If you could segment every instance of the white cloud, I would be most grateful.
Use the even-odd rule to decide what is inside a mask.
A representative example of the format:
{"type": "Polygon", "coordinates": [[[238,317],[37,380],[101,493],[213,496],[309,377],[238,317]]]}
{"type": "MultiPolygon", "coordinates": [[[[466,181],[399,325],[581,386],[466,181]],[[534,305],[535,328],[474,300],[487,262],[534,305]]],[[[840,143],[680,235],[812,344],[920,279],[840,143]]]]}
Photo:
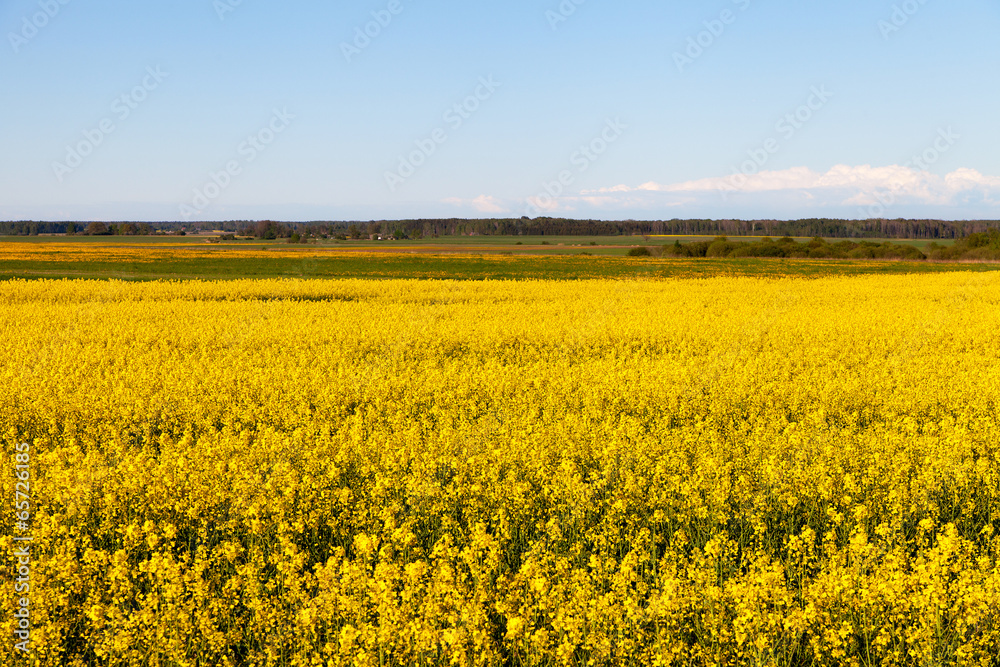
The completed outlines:
{"type": "Polygon", "coordinates": [[[484,194],[470,200],[453,197],[441,200],[443,203],[455,206],[474,210],[479,213],[490,214],[499,214],[509,212],[509,208],[504,205],[502,201],[495,197],[484,194]]]}
{"type": "Polygon", "coordinates": [[[775,214],[760,211],[793,211],[793,215],[821,215],[888,217],[918,215],[922,207],[939,216],[951,208],[964,209],[973,204],[982,210],[975,217],[997,216],[985,207],[1000,204],[1000,177],[986,176],[973,169],[961,168],[943,176],[904,166],[836,165],[823,174],[802,166],[778,171],[763,171],[746,177],[742,174],[707,178],[676,183],[647,182],[637,186],[619,185],[581,192],[578,196],[560,197],[550,211],[566,211],[580,201],[606,209],[659,209],[690,208],[693,216],[728,214],[749,217],[775,214]]]}
{"type": "MultiPolygon", "coordinates": [[[[560,211],[560,200],[546,196],[537,196],[527,198],[528,205],[546,213],[554,213],[560,211]]],[[[562,207],[569,207],[562,210],[572,210],[572,205],[571,200],[577,199],[572,197],[563,197],[562,207]]]]}
{"type": "Polygon", "coordinates": [[[750,176],[720,176],[674,183],[647,182],[634,186],[623,184],[553,196],[539,196],[517,201],[484,194],[472,199],[450,198],[441,201],[474,216],[515,215],[590,217],[606,219],[637,218],[777,218],[824,217],[857,218],[895,217],[958,218],[1000,218],[1000,177],[984,175],[974,169],[961,168],[943,176],[905,166],[837,165],[822,173],[803,167],[761,172],[750,176]]]}
{"type": "Polygon", "coordinates": [[[508,211],[495,197],[484,195],[480,195],[480,196],[472,200],[471,205],[477,210],[484,213],[502,213],[508,211]]]}

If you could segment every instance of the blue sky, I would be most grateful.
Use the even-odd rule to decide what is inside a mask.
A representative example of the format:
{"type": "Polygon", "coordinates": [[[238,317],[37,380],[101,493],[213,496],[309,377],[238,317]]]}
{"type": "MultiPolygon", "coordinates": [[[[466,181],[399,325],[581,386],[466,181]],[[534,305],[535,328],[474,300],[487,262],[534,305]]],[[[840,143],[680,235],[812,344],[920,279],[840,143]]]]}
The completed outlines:
{"type": "Polygon", "coordinates": [[[293,220],[562,215],[608,219],[713,218],[883,217],[1000,218],[1000,126],[997,122],[1000,6],[996,0],[683,1],[527,0],[452,2],[381,0],[346,3],[252,0],[93,1],[75,0],[5,0],[0,6],[0,219],[203,220],[267,218],[293,220]]]}

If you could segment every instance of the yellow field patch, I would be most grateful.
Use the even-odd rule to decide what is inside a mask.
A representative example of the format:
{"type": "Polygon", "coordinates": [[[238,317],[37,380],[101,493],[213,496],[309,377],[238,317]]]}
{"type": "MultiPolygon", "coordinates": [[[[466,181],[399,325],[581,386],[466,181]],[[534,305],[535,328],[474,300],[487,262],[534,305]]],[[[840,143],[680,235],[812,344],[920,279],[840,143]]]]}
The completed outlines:
{"type": "MultiPolygon", "coordinates": [[[[22,537],[30,536],[30,626],[36,664],[643,665],[991,664],[1000,648],[1000,420],[1000,276],[958,274],[802,279],[715,278],[698,280],[545,282],[309,281],[154,282],[14,281],[0,284],[0,429],[3,496],[14,501],[17,464],[30,472],[29,520],[0,539],[4,590],[15,591],[22,537]]],[[[19,618],[0,616],[2,635],[15,638],[19,618]]],[[[175,249],[135,249],[140,257],[175,249]]],[[[7,525],[20,521],[11,503],[7,525]]]]}

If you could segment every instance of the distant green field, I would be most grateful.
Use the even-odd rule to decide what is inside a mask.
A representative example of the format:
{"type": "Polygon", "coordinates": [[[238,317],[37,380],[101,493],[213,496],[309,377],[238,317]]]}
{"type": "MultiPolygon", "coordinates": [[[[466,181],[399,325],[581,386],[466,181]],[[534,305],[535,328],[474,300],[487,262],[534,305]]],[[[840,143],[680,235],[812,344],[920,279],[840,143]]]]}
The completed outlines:
{"type": "MultiPolygon", "coordinates": [[[[649,246],[664,245],[676,241],[687,242],[713,240],[716,235],[635,235],[631,236],[453,236],[400,240],[355,240],[339,241],[332,239],[320,240],[310,246],[344,249],[393,249],[397,250],[420,249],[437,246],[456,251],[463,251],[475,248],[486,250],[501,249],[517,252],[554,254],[577,253],[584,250],[594,253],[604,253],[609,246],[612,250],[642,245],[649,246]]],[[[138,246],[149,245],[201,245],[217,235],[200,234],[184,236],[36,236],[0,237],[0,243],[59,243],[138,246]]],[[[284,238],[275,241],[245,240],[223,243],[230,246],[245,247],[249,246],[282,247],[289,245],[284,238]]],[[[887,242],[912,245],[921,249],[935,241],[924,239],[899,239],[876,238],[863,240],[879,243],[887,242]]],[[[731,239],[750,241],[766,238],[762,236],[732,236],[731,239]]],[[[938,245],[946,246],[955,244],[953,240],[937,240],[938,245]]],[[[827,241],[853,240],[858,241],[863,239],[844,239],[829,237],[827,241]]],[[[799,241],[808,241],[812,237],[792,237],[799,241]]]]}
{"type": "Polygon", "coordinates": [[[303,244],[264,242],[208,243],[205,237],[129,237],[22,238],[0,240],[0,279],[30,278],[75,278],[135,280],[277,278],[371,278],[468,279],[479,280],[704,277],[723,275],[748,276],[792,276],[815,277],[830,275],[884,274],[1000,270],[997,264],[754,258],[728,259],[625,258],[627,247],[636,244],[636,237],[593,237],[601,242],[616,241],[614,246],[565,245],[568,239],[544,239],[554,245],[540,246],[542,238],[506,237],[463,239],[448,243],[436,238],[423,241],[303,244]]]}
{"type": "MultiPolygon", "coordinates": [[[[597,246],[592,252],[602,252],[603,247],[610,246],[616,249],[620,247],[655,246],[672,243],[676,240],[687,242],[713,240],[715,235],[651,235],[643,236],[460,236],[397,241],[350,240],[346,241],[322,241],[321,244],[348,247],[383,248],[387,247],[402,248],[413,247],[417,248],[442,245],[461,249],[479,246],[486,248],[500,247],[521,252],[541,252],[556,254],[586,250],[590,247],[597,246]]],[[[932,240],[884,239],[863,239],[877,243],[889,242],[912,245],[921,249],[930,244],[932,240]]],[[[747,241],[762,240],[764,236],[743,236],[729,238],[747,241]]],[[[862,239],[826,238],[831,242],[862,239]]],[[[954,240],[938,241],[938,245],[952,245],[954,240]]],[[[792,237],[799,241],[808,241],[812,237],[792,237]]]]}

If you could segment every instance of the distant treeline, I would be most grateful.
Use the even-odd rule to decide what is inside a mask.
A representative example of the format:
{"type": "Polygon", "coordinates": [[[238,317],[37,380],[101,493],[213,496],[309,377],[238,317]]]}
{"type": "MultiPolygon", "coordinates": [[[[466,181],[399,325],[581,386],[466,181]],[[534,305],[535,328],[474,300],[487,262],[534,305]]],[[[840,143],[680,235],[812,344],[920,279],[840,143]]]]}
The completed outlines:
{"type": "Polygon", "coordinates": [[[152,235],[160,233],[178,233],[182,231],[180,227],[168,227],[169,223],[127,222],[107,223],[96,221],[41,222],[37,221],[0,221],[0,236],[32,236],[42,234],[99,235],[152,235]]]}
{"type": "MultiPolygon", "coordinates": [[[[876,238],[948,240],[1000,228],[1000,221],[882,220],[859,221],[819,218],[790,221],[766,220],[717,220],[701,219],[654,221],[612,221],[553,218],[516,219],[434,219],[350,222],[272,223],[284,228],[285,236],[290,236],[292,232],[362,237],[394,235],[399,238],[466,235],[495,236],[587,236],[666,235],[787,236],[863,239],[876,238]]],[[[231,231],[246,231],[251,227],[260,228],[261,222],[233,226],[231,231]]]]}
{"type": "Polygon", "coordinates": [[[720,236],[711,241],[705,241],[682,243],[678,240],[660,247],[637,246],[627,253],[631,256],[697,257],[724,258],[769,257],[831,259],[892,259],[923,260],[927,259],[981,261],[1000,261],[1000,230],[992,229],[985,233],[974,233],[957,241],[952,246],[941,246],[933,241],[926,246],[926,254],[914,246],[902,243],[842,240],[831,242],[818,237],[802,244],[789,236],[776,240],[768,238],[752,242],[733,240],[720,236]]]}
{"type": "Polygon", "coordinates": [[[957,241],[951,246],[940,247],[935,243],[928,244],[926,249],[931,259],[954,260],[983,260],[1000,261],[1000,229],[991,229],[987,232],[973,233],[957,241]]]}
{"type": "Polygon", "coordinates": [[[751,242],[730,240],[723,235],[711,241],[667,244],[652,251],[644,246],[639,246],[628,253],[633,256],[641,256],[645,254],[655,254],[665,256],[730,258],[753,257],[854,259],[899,259],[920,260],[927,259],[926,255],[912,245],[883,242],[840,240],[832,243],[818,237],[802,244],[790,237],[784,237],[776,241],[769,238],[751,242]]]}
{"type": "Polygon", "coordinates": [[[40,222],[34,221],[0,222],[0,235],[72,234],[135,234],[172,233],[221,230],[225,232],[262,238],[321,237],[368,238],[374,236],[405,238],[421,238],[437,236],[584,236],[671,235],[784,236],[865,239],[873,238],[951,240],[1000,228],[1000,220],[956,221],[895,219],[851,220],[815,218],[788,221],[772,220],[740,220],[678,219],[654,221],[603,221],[544,217],[540,218],[464,219],[459,218],[364,221],[323,221],[305,222],[249,221],[96,223],[105,227],[103,232],[95,232],[94,222],[40,222]]]}

